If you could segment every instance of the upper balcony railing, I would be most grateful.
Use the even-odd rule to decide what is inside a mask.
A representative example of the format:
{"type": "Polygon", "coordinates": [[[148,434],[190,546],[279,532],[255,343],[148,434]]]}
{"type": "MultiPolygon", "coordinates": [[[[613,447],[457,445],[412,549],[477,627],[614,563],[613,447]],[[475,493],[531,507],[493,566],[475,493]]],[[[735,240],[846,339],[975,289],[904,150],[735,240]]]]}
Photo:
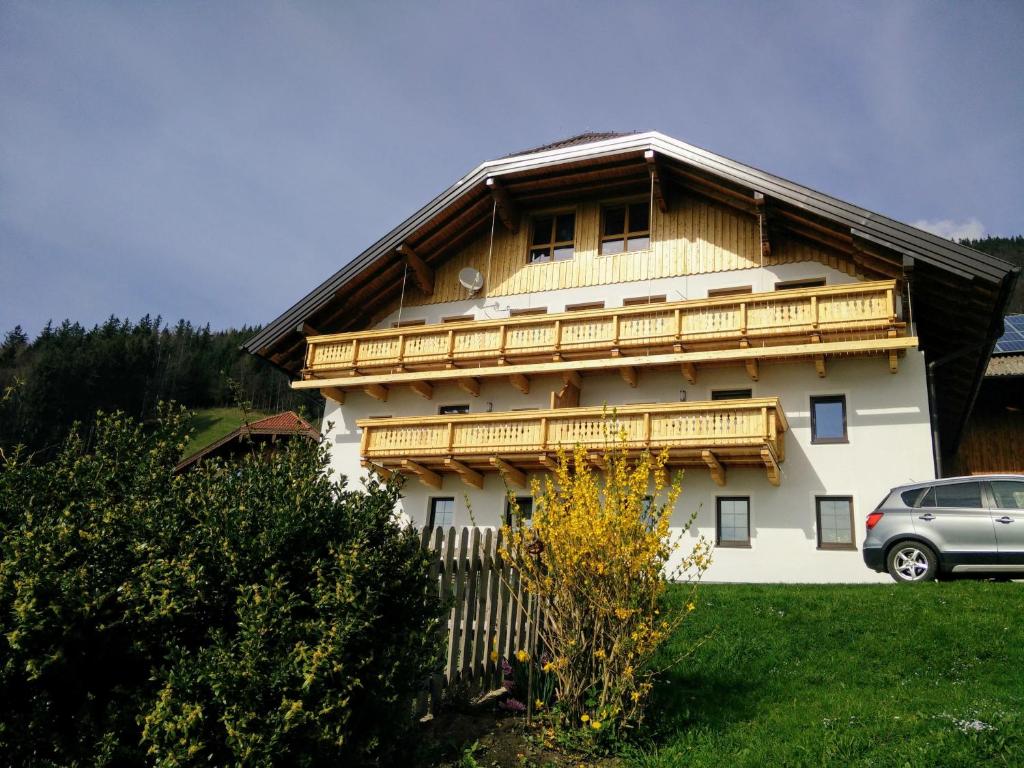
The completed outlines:
{"type": "Polygon", "coordinates": [[[670,451],[670,463],[709,466],[716,479],[723,483],[726,464],[767,466],[770,481],[778,482],[778,462],[784,461],[784,433],[789,427],[777,397],[739,400],[620,406],[616,409],[580,408],[361,420],[356,423],[362,430],[360,453],[363,461],[376,466],[402,469],[427,477],[448,471],[470,476],[511,467],[544,468],[558,449],[572,450],[577,444],[598,452],[607,445],[619,445],[619,435],[624,433],[625,445],[630,450],[670,451]]]}
{"type": "Polygon", "coordinates": [[[305,379],[389,371],[422,371],[463,366],[611,357],[623,355],[733,348],[745,342],[762,346],[799,342],[877,337],[903,328],[897,321],[896,288],[893,280],[788,290],[696,300],[488,320],[469,321],[308,337],[305,379]]]}

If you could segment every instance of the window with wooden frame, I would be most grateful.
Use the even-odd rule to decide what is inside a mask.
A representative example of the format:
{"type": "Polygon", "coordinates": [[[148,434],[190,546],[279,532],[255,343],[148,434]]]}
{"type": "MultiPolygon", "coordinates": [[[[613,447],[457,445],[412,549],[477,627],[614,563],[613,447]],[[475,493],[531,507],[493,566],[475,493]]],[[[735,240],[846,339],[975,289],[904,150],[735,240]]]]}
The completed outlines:
{"type": "Polygon", "coordinates": [[[594,302],[587,302],[565,305],[565,312],[581,311],[596,309],[602,309],[605,305],[605,301],[598,301],[594,302]]]}
{"type": "Polygon", "coordinates": [[[746,548],[750,547],[750,497],[716,497],[716,544],[720,547],[733,547],[746,548]]]}
{"type": "Polygon", "coordinates": [[[642,250],[650,247],[650,210],[648,201],[634,203],[603,206],[602,211],[602,220],[600,254],[611,255],[625,252],[642,250]]]}
{"type": "Polygon", "coordinates": [[[826,280],[823,276],[816,278],[808,278],[785,281],[775,283],[774,290],[787,290],[803,288],[818,287],[822,287],[826,285],[826,280]]]}
{"type": "Polygon", "coordinates": [[[434,497],[429,500],[429,508],[428,529],[432,530],[438,527],[447,528],[453,524],[454,518],[454,497],[434,497]]]}
{"type": "Polygon", "coordinates": [[[741,399],[752,399],[752,389],[729,389],[727,390],[712,390],[711,395],[711,400],[715,401],[741,399]]]}
{"type": "Polygon", "coordinates": [[[748,285],[746,286],[739,286],[709,289],[707,293],[708,298],[736,295],[751,294],[752,292],[752,286],[748,285]]]}
{"type": "MultiPolygon", "coordinates": [[[[515,496],[515,502],[519,510],[519,518],[524,524],[529,525],[532,520],[533,510],[533,496],[515,496]]],[[[513,506],[511,500],[506,498],[505,519],[506,524],[511,526],[517,521],[513,519],[513,506]]]]}
{"type": "Polygon", "coordinates": [[[535,315],[546,314],[548,310],[546,307],[532,307],[528,308],[509,309],[509,317],[515,317],[535,315]]]}
{"type": "Polygon", "coordinates": [[[853,501],[851,496],[821,496],[815,498],[818,549],[855,550],[853,508],[853,501]]]}
{"type": "Polygon", "coordinates": [[[391,326],[393,328],[400,328],[418,326],[426,325],[426,319],[416,319],[412,320],[394,321],[391,326]]]}
{"type": "Polygon", "coordinates": [[[667,299],[665,294],[646,297],[635,297],[623,299],[622,306],[634,306],[657,303],[664,303],[667,299]]]}
{"type": "Polygon", "coordinates": [[[528,261],[532,264],[573,259],[575,247],[575,211],[533,216],[531,223],[531,235],[528,261]]]}
{"type": "Polygon", "coordinates": [[[456,315],[446,316],[442,317],[442,323],[464,322],[474,320],[474,315],[470,314],[465,315],[456,315]]]}
{"type": "Polygon", "coordinates": [[[438,407],[438,415],[448,415],[469,414],[469,404],[453,404],[451,405],[444,405],[438,407]]]}
{"type": "Polygon", "coordinates": [[[848,443],[846,408],[846,399],[844,395],[830,395],[828,396],[811,396],[810,401],[812,440],[812,444],[848,443]]]}

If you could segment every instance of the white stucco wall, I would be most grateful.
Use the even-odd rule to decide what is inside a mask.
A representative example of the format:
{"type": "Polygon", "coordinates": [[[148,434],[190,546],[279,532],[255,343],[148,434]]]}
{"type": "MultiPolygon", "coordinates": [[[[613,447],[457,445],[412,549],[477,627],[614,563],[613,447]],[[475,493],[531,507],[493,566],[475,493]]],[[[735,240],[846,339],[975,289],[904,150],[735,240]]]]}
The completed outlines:
{"type": "MultiPolygon", "coordinates": [[[[820,379],[810,363],[761,364],[759,381],[752,382],[741,367],[700,370],[697,384],[691,386],[675,371],[642,371],[638,389],[628,388],[617,372],[584,377],[580,406],[709,400],[714,389],[751,389],[754,397],[779,396],[790,425],[780,487],[770,485],[762,469],[728,469],[726,486],[716,486],[705,469],[688,469],[674,519],[681,524],[696,510],[697,521],[682,543],[702,535],[715,541],[715,496],[750,496],[750,549],[717,548],[707,579],[716,581],[791,582],[843,582],[887,580],[864,567],[859,551],[818,550],[814,496],[834,495],[853,496],[856,543],[863,541],[863,520],[892,486],[934,477],[924,362],[921,352],[910,351],[893,376],[884,357],[830,359],[827,378],[820,379]],[[809,399],[812,395],[846,395],[849,443],[816,445],[811,443],[809,399]]],[[[406,388],[394,388],[384,404],[358,392],[350,392],[343,407],[328,399],[323,428],[331,442],[332,468],[356,482],[365,473],[359,465],[357,419],[378,416],[434,416],[443,404],[469,404],[471,413],[549,407],[550,392],[561,385],[557,377],[534,377],[529,395],[522,395],[503,380],[483,380],[479,397],[472,398],[453,384],[435,386],[433,400],[427,401],[406,388]]],[[[456,475],[445,475],[442,491],[428,488],[411,477],[405,487],[402,510],[417,526],[425,522],[431,497],[455,497],[456,525],[497,525],[503,513],[505,489],[500,475],[487,473],[483,490],[467,487],[456,475]]],[[[755,291],[770,290],[775,281],[826,275],[830,284],[853,280],[820,264],[808,263],[651,282],[650,294],[672,294],[685,281],[686,298],[703,298],[709,288],[753,284],[755,291]]],[[[565,304],[603,299],[609,307],[620,305],[622,298],[646,294],[647,282],[590,288],[507,298],[512,306],[547,306],[550,312],[561,311],[565,304]]],[[[430,322],[473,311],[462,302],[419,307],[403,312],[403,318],[424,317],[430,322]]],[[[477,317],[505,316],[508,310],[491,315],[480,301],[477,317]]],[[[387,317],[380,327],[389,327],[392,319],[387,317]]]]}

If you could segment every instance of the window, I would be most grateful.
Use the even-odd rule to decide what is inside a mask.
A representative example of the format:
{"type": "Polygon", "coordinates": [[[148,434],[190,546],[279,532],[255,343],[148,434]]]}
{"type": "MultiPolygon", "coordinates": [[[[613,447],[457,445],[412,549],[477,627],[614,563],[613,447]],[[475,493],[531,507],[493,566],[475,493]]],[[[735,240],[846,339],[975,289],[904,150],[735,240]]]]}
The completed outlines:
{"type": "Polygon", "coordinates": [[[666,295],[656,295],[654,296],[634,297],[624,299],[622,303],[623,307],[630,306],[644,305],[651,303],[662,303],[666,302],[666,295]]]}
{"type": "Polygon", "coordinates": [[[443,405],[438,408],[438,415],[466,414],[469,413],[469,404],[454,404],[452,405],[443,405]]]}
{"type": "Polygon", "coordinates": [[[566,312],[590,310],[593,309],[600,309],[604,308],[605,304],[603,301],[597,301],[595,302],[589,302],[566,305],[565,310],[566,312]]]}
{"type": "Polygon", "coordinates": [[[826,496],[828,497],[816,497],[816,509],[818,540],[818,549],[856,549],[853,534],[853,510],[852,497],[826,496]]]}
{"type": "Polygon", "coordinates": [[[649,495],[645,495],[641,505],[641,520],[649,530],[653,529],[657,521],[655,515],[652,511],[654,503],[653,497],[649,495]]]}
{"type": "Polygon", "coordinates": [[[650,248],[650,239],[649,202],[645,201],[630,204],[605,207],[602,212],[602,232],[600,253],[607,255],[650,248]]]}
{"type": "Polygon", "coordinates": [[[470,314],[466,315],[455,315],[442,317],[442,323],[460,322],[471,321],[474,319],[474,316],[470,314]]]}
{"type": "Polygon", "coordinates": [[[990,485],[992,493],[997,507],[1001,509],[1024,509],[1024,482],[1012,481],[992,481],[990,485]]]}
{"type": "MultiPolygon", "coordinates": [[[[515,496],[515,502],[519,510],[519,518],[524,524],[528,524],[532,521],[533,509],[533,498],[530,496],[515,496]]],[[[506,523],[511,526],[515,521],[513,517],[513,506],[510,500],[506,499],[505,519],[506,523]]]]}
{"type": "Polygon", "coordinates": [[[982,509],[981,492],[980,482],[964,482],[932,486],[924,496],[919,503],[919,507],[944,507],[982,509]]]}
{"type": "Polygon", "coordinates": [[[752,292],[752,286],[737,286],[713,289],[709,289],[707,294],[708,298],[721,297],[725,296],[751,294],[752,292]]]}
{"type": "Polygon", "coordinates": [[[723,547],[750,547],[749,522],[749,497],[716,497],[716,528],[717,532],[716,541],[717,545],[723,547]]]}
{"type": "Polygon", "coordinates": [[[809,278],[778,282],[774,286],[774,290],[789,290],[794,289],[825,286],[826,281],[823,276],[818,278],[809,278]]]}
{"type": "Polygon", "coordinates": [[[391,327],[397,328],[426,325],[426,319],[416,319],[414,320],[407,320],[397,321],[392,323],[391,327]]]}
{"type": "Polygon", "coordinates": [[[529,255],[529,263],[541,263],[572,259],[574,255],[575,223],[575,212],[538,216],[533,219],[529,255]]]}
{"type": "Polygon", "coordinates": [[[547,314],[547,307],[535,307],[533,308],[527,308],[511,309],[509,312],[510,317],[527,316],[532,315],[547,314]]]}
{"type": "Polygon", "coordinates": [[[438,527],[447,528],[453,524],[454,516],[454,498],[450,497],[446,498],[431,498],[429,501],[430,505],[429,512],[428,528],[432,530],[438,527]]]}
{"type": "Polygon", "coordinates": [[[711,393],[711,401],[741,399],[750,399],[752,396],[752,389],[733,389],[731,390],[713,390],[711,393]]]}
{"type": "Polygon", "coordinates": [[[846,419],[846,405],[845,396],[841,395],[825,396],[811,397],[811,417],[812,443],[848,443],[846,419]]]}

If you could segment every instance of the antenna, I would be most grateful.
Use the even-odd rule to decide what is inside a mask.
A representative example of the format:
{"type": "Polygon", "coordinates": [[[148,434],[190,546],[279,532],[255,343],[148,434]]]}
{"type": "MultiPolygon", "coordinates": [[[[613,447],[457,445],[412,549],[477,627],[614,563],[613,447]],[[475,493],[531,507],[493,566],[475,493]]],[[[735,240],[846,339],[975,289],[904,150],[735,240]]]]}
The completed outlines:
{"type": "Polygon", "coordinates": [[[480,271],[472,267],[466,267],[459,271],[458,279],[460,284],[469,291],[471,295],[475,294],[483,287],[484,281],[484,277],[480,271]]]}

